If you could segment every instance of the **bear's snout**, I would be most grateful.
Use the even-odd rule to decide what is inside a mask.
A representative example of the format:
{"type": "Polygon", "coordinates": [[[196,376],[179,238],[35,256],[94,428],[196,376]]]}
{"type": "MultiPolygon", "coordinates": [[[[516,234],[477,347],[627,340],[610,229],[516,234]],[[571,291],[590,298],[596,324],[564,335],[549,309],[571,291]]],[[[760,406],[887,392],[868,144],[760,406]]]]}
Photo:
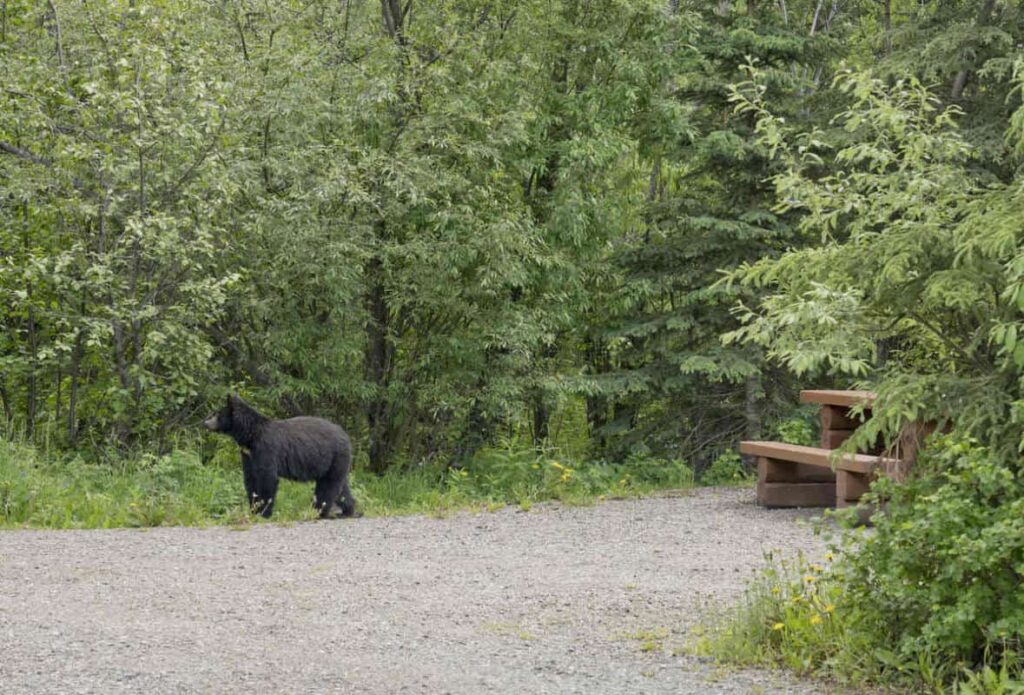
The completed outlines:
{"type": "Polygon", "coordinates": [[[203,424],[208,430],[215,431],[217,430],[217,415],[212,415],[203,421],[203,424]]]}

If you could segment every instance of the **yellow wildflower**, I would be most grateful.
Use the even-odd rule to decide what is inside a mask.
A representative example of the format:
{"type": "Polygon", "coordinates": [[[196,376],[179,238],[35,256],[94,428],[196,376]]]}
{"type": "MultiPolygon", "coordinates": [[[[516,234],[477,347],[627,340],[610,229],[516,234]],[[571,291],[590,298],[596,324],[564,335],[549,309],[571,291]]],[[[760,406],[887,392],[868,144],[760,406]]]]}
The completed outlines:
{"type": "Polygon", "coordinates": [[[814,614],[810,619],[810,624],[815,625],[820,624],[822,621],[821,616],[817,614],[814,614]]]}
{"type": "Polygon", "coordinates": [[[784,623],[778,622],[772,625],[772,630],[774,631],[778,631],[784,629],[785,626],[784,623]]]}

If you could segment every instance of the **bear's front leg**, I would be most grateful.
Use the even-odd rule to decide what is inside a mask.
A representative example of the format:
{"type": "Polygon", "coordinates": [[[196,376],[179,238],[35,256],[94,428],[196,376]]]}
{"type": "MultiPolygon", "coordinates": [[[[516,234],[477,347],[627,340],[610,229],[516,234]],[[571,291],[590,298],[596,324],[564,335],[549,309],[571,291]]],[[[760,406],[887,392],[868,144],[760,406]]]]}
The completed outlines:
{"type": "Polygon", "coordinates": [[[256,482],[256,477],[253,468],[253,464],[248,451],[243,449],[241,453],[244,484],[247,504],[250,506],[250,511],[253,511],[255,490],[256,482]]]}
{"type": "Polygon", "coordinates": [[[253,491],[250,497],[252,511],[259,514],[265,518],[271,518],[278,488],[278,477],[275,470],[259,466],[257,462],[253,462],[251,469],[253,477],[253,491]]]}

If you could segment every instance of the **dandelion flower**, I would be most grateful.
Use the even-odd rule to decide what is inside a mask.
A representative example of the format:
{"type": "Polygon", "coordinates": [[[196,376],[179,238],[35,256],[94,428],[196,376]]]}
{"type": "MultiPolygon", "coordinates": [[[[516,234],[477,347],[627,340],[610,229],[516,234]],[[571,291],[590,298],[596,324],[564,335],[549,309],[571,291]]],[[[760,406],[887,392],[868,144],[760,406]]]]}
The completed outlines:
{"type": "Polygon", "coordinates": [[[778,631],[784,629],[785,625],[781,621],[776,623],[772,625],[772,630],[774,631],[778,631]]]}

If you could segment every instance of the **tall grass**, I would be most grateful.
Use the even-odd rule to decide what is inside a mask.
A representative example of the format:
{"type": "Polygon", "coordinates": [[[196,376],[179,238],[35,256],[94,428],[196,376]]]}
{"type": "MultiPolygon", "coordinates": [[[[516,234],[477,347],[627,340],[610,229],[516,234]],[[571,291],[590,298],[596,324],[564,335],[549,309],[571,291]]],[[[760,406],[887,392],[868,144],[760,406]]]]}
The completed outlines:
{"type": "Polygon", "coordinates": [[[844,681],[862,683],[875,679],[879,674],[873,646],[864,643],[859,634],[850,630],[841,595],[841,586],[823,566],[806,561],[802,556],[789,560],[776,558],[768,553],[765,566],[748,585],[741,600],[698,631],[694,650],[701,655],[715,657],[727,662],[763,667],[782,666],[803,675],[839,676],[844,681]],[[863,663],[856,663],[856,654],[864,655],[863,663]]]}
{"type": "MultiPolygon", "coordinates": [[[[146,453],[122,456],[103,462],[86,461],[81,456],[47,453],[33,446],[0,440],[0,527],[94,528],[251,523],[252,518],[245,505],[238,453],[229,444],[221,445],[205,463],[194,450],[177,450],[162,456],[146,453]]],[[[499,448],[484,450],[463,469],[430,466],[390,471],[380,478],[357,470],[353,476],[353,489],[363,513],[369,516],[418,513],[445,514],[463,508],[492,508],[513,504],[525,507],[548,499],[583,505],[603,498],[637,496],[661,489],[692,487],[692,470],[680,462],[638,458],[619,464],[579,464],[561,459],[551,452],[499,448]]],[[[313,519],[311,485],[282,481],[275,506],[274,521],[313,519]]]]}

